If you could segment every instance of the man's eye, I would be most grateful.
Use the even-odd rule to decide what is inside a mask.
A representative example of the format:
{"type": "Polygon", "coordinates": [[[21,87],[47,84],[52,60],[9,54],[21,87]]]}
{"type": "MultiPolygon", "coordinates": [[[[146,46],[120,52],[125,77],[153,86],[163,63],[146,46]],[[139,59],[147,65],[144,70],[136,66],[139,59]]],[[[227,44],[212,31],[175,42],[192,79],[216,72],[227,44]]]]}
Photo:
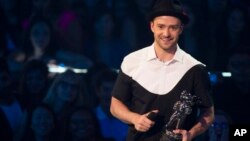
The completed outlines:
{"type": "Polygon", "coordinates": [[[170,26],[170,29],[175,30],[176,30],[180,27],[178,26],[170,26]]]}
{"type": "Polygon", "coordinates": [[[161,25],[158,26],[159,29],[163,29],[165,27],[161,25]]]}

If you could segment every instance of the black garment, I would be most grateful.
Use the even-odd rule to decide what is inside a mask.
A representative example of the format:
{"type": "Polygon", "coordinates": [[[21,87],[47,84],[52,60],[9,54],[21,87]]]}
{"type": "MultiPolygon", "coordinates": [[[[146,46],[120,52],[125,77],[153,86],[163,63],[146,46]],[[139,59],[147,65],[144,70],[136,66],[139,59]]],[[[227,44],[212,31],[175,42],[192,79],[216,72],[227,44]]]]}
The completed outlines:
{"type": "Polygon", "coordinates": [[[198,104],[194,105],[192,113],[188,115],[184,122],[183,129],[189,130],[196,122],[197,116],[198,108],[208,108],[213,105],[209,94],[210,86],[207,72],[205,70],[201,65],[196,65],[186,72],[186,73],[182,78],[171,91],[163,95],[154,94],[148,91],[138,83],[130,77],[124,73],[125,72],[120,71],[118,78],[112,93],[114,97],[127,104],[131,111],[141,114],[144,114],[152,110],[159,109],[159,116],[154,126],[147,132],[137,132],[133,125],[130,126],[129,131],[127,138],[127,141],[159,141],[161,134],[162,129],[169,120],[173,112],[173,107],[176,101],[179,101],[179,98],[182,91],[185,90],[193,95],[198,96],[202,101],[198,104]]]}

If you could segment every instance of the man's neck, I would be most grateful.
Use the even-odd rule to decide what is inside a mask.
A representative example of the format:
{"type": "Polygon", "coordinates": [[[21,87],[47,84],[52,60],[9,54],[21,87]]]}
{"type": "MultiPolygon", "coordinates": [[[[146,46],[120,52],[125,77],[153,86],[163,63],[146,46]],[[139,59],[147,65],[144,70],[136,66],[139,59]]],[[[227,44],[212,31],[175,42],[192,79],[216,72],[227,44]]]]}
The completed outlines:
{"type": "Polygon", "coordinates": [[[155,47],[155,52],[157,57],[160,61],[165,62],[172,60],[174,56],[177,49],[177,45],[175,48],[173,48],[165,50],[161,48],[157,47],[155,47]]]}

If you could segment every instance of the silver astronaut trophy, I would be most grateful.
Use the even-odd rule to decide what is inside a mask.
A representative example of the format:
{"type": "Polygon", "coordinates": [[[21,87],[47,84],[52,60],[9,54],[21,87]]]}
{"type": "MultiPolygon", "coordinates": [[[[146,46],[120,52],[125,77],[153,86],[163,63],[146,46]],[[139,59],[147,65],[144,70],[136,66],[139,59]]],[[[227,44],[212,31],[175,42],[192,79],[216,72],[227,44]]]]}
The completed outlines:
{"type": "Polygon", "coordinates": [[[192,95],[186,91],[185,90],[181,93],[180,98],[180,100],[175,103],[173,107],[174,112],[173,113],[170,118],[170,119],[166,125],[165,124],[165,129],[160,140],[161,141],[178,141],[182,139],[182,135],[180,134],[176,134],[171,130],[177,129],[181,129],[182,124],[185,119],[187,115],[191,114],[192,110],[192,106],[197,102],[198,102],[198,98],[196,96],[192,95]]]}

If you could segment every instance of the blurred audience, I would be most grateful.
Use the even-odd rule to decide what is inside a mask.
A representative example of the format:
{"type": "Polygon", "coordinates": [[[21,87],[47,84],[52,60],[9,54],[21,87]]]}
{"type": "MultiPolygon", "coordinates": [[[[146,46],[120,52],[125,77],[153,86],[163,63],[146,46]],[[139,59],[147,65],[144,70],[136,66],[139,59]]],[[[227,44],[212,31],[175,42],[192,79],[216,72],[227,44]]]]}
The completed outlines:
{"type": "Polygon", "coordinates": [[[23,120],[24,122],[24,114],[25,110],[22,103],[20,101],[18,95],[14,90],[13,92],[13,87],[14,87],[11,82],[11,76],[10,78],[11,73],[10,73],[8,65],[5,59],[1,57],[0,60],[0,110],[0,126],[1,124],[0,133],[0,138],[5,140],[6,141],[12,141],[15,139],[17,139],[20,132],[22,125],[23,120]]]}
{"type": "Polygon", "coordinates": [[[113,6],[112,10],[113,8],[114,17],[116,20],[116,24],[117,24],[116,28],[116,32],[117,36],[121,36],[119,37],[126,42],[128,46],[126,47],[132,50],[134,50],[137,48],[138,32],[136,17],[134,14],[136,8],[135,3],[134,1],[130,0],[114,0],[113,6]]]}
{"type": "Polygon", "coordinates": [[[26,58],[26,60],[38,59],[42,60],[46,63],[47,63],[55,58],[55,52],[57,47],[56,42],[54,30],[49,20],[44,17],[42,17],[38,15],[33,17],[29,26],[27,30],[25,31],[23,43],[22,47],[24,52],[25,52],[26,58]]]}
{"type": "Polygon", "coordinates": [[[65,72],[57,76],[56,77],[54,81],[52,83],[47,93],[47,94],[43,100],[43,102],[47,104],[53,109],[56,114],[56,116],[59,121],[64,120],[67,115],[68,115],[70,111],[79,106],[83,106],[83,96],[80,85],[80,80],[81,80],[77,74],[71,70],[66,70],[65,72]]]}
{"type": "Polygon", "coordinates": [[[53,141],[58,140],[59,133],[58,135],[57,130],[57,121],[55,115],[53,111],[48,105],[44,104],[38,104],[37,106],[33,107],[33,108],[28,114],[27,120],[25,128],[24,135],[21,140],[22,141],[53,141]]]}
{"type": "Polygon", "coordinates": [[[48,88],[50,84],[48,68],[46,64],[41,60],[35,60],[37,59],[33,60],[27,61],[23,68],[21,73],[20,84],[19,88],[20,92],[21,98],[27,109],[31,109],[35,107],[34,106],[42,102],[47,92],[48,88]]]}
{"type": "Polygon", "coordinates": [[[151,6],[154,1],[155,0],[135,0],[135,3],[136,9],[133,13],[136,17],[137,28],[138,32],[137,37],[136,49],[140,49],[146,46],[148,46],[152,44],[153,40],[153,36],[151,31],[150,26],[148,19],[148,15],[151,8],[151,6]]]}
{"type": "Polygon", "coordinates": [[[100,127],[96,117],[94,113],[90,110],[82,107],[79,107],[75,109],[69,117],[67,124],[67,129],[68,131],[66,135],[66,141],[112,141],[114,140],[110,139],[103,138],[100,132],[100,127]]]}
{"type": "MultiPolygon", "coordinates": [[[[246,11],[247,10],[242,7],[231,7],[228,12],[229,13],[225,16],[225,20],[218,28],[224,32],[218,32],[216,37],[217,47],[216,45],[217,50],[217,54],[215,58],[216,60],[215,64],[215,69],[219,71],[223,71],[227,70],[227,66],[229,57],[235,52],[239,50],[242,50],[250,44],[249,40],[248,35],[250,31],[248,25],[249,25],[249,21],[248,16],[246,11]]],[[[250,50],[250,47],[246,49],[250,50]]]]}
{"type": "Polygon", "coordinates": [[[19,6],[21,2],[20,0],[0,0],[0,18],[1,22],[0,26],[3,26],[1,30],[2,33],[0,34],[3,34],[1,38],[3,38],[4,41],[5,39],[6,44],[5,44],[7,49],[9,52],[9,53],[15,50],[20,47],[19,44],[20,44],[21,36],[21,15],[22,11],[21,11],[19,6]]]}
{"type": "Polygon", "coordinates": [[[128,126],[112,116],[110,112],[111,94],[116,79],[118,74],[114,71],[109,69],[101,71],[98,75],[95,87],[96,94],[99,102],[99,105],[95,108],[95,112],[97,116],[98,121],[100,125],[102,135],[105,137],[112,138],[116,140],[117,141],[125,141],[127,133],[128,127],[128,126]]]}
{"type": "MultiPolygon", "coordinates": [[[[113,70],[118,70],[123,57],[130,52],[152,44],[153,37],[147,17],[148,12],[154,0],[64,0],[60,1],[44,0],[0,0],[0,55],[1,59],[0,80],[0,137],[8,141],[19,140],[22,136],[22,140],[94,140],[103,141],[116,140],[124,140],[127,125],[117,122],[109,113],[110,92],[117,74],[113,70]],[[48,77],[49,71],[48,64],[54,64],[70,68],[61,74],[55,73],[54,77],[48,77]],[[86,69],[87,73],[75,73],[72,68],[81,69],[86,69]],[[54,134],[65,135],[58,138],[54,134]],[[96,125],[92,129],[89,123],[96,125]],[[47,138],[50,132],[53,138],[47,138]],[[86,108],[75,108],[83,105],[86,108]],[[92,136],[86,138],[81,135],[92,136]],[[23,124],[29,127],[28,131],[23,124]],[[91,114],[92,109],[95,115],[91,114]],[[41,125],[46,123],[46,127],[41,125]],[[22,129],[25,133],[23,137],[22,129]]],[[[190,24],[185,26],[186,30],[182,34],[179,44],[183,49],[203,62],[208,68],[213,89],[213,95],[215,106],[219,119],[223,119],[218,109],[225,111],[230,117],[233,124],[249,124],[249,115],[248,109],[250,101],[249,41],[248,37],[250,13],[250,4],[248,0],[208,0],[204,1],[182,0],[185,7],[185,11],[190,17],[190,24]],[[232,77],[225,77],[221,75],[221,71],[231,71],[232,77]]],[[[215,133],[221,133],[214,124],[209,131],[210,140],[215,138],[215,133]]]]}
{"type": "Polygon", "coordinates": [[[199,46],[203,45],[201,44],[201,40],[202,41],[200,36],[199,35],[199,31],[197,29],[197,18],[193,10],[192,10],[190,5],[186,4],[184,4],[184,7],[185,11],[189,16],[189,20],[190,20],[188,24],[186,26],[185,24],[185,29],[184,29],[182,34],[180,38],[180,42],[179,43],[182,48],[183,46],[183,48],[187,53],[192,54],[195,58],[202,59],[199,53],[199,52],[201,48],[199,46]]]}
{"type": "Polygon", "coordinates": [[[92,67],[88,69],[88,71],[85,75],[85,79],[87,88],[87,92],[89,95],[89,96],[91,103],[89,103],[90,108],[94,109],[98,104],[98,101],[95,89],[95,86],[98,80],[97,77],[98,79],[98,74],[104,70],[108,69],[108,66],[102,63],[95,63],[92,67]]]}
{"type": "Polygon", "coordinates": [[[228,65],[228,70],[231,72],[232,76],[224,80],[224,82],[214,87],[214,100],[215,106],[216,108],[224,110],[232,119],[232,123],[235,124],[249,124],[250,122],[250,117],[249,119],[250,113],[248,112],[248,108],[250,105],[250,62],[250,56],[249,51],[241,51],[243,52],[237,51],[239,52],[236,52],[230,57],[228,65]]]}
{"type": "Polygon", "coordinates": [[[90,54],[95,62],[101,62],[105,64],[109,67],[118,69],[122,61],[123,57],[127,54],[128,54],[130,49],[128,45],[120,36],[116,36],[115,31],[117,25],[116,22],[114,15],[112,14],[110,10],[108,10],[104,9],[104,10],[97,14],[95,18],[94,25],[94,30],[95,36],[93,42],[92,40],[89,46],[93,48],[91,52],[95,54],[90,54]]]}
{"type": "Polygon", "coordinates": [[[216,58],[218,48],[222,47],[218,45],[217,40],[219,40],[222,38],[217,34],[224,33],[225,31],[223,27],[226,25],[219,26],[223,23],[225,23],[226,19],[225,18],[230,4],[228,0],[207,0],[206,7],[204,11],[203,9],[204,15],[203,13],[201,17],[207,17],[202,19],[204,20],[202,27],[201,34],[206,39],[204,40],[201,48],[202,48],[201,52],[204,57],[202,58],[207,61],[206,62],[209,67],[210,70],[216,70],[215,66],[218,60],[216,58]]]}

